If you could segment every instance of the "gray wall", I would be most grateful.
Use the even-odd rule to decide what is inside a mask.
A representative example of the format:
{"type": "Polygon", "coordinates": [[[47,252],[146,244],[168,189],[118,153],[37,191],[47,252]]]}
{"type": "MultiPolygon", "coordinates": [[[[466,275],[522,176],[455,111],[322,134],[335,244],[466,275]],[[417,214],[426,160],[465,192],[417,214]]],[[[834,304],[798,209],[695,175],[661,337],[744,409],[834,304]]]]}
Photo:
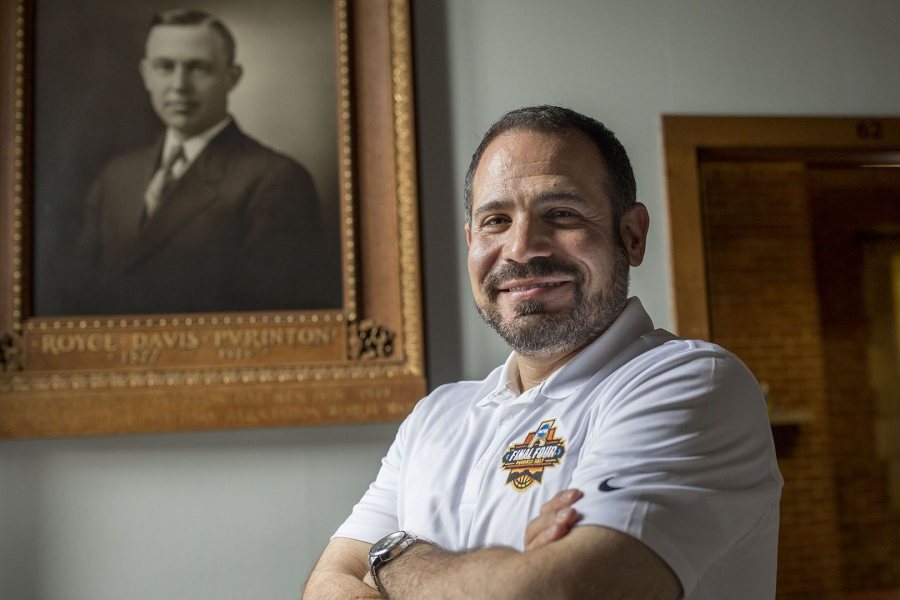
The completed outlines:
{"type": "MultiPolygon", "coordinates": [[[[602,0],[431,0],[414,2],[429,361],[432,385],[461,377],[480,377],[507,352],[473,314],[465,271],[460,182],[478,138],[491,121],[511,107],[544,102],[565,104],[600,118],[619,134],[634,159],[640,197],[650,208],[652,223],[647,261],[634,275],[633,287],[660,326],[672,325],[667,225],[658,117],[664,113],[756,114],[897,114],[900,103],[900,4],[893,0],[622,1],[602,0]]],[[[396,427],[382,425],[63,440],[0,442],[0,597],[11,600],[294,598],[319,552],[373,475],[396,427]]]]}

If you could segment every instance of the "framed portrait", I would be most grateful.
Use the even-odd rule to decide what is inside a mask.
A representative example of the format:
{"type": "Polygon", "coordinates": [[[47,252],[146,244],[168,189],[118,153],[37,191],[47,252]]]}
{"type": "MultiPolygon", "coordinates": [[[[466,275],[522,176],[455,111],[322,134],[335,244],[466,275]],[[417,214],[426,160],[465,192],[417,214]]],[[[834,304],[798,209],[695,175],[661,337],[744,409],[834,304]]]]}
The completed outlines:
{"type": "Polygon", "coordinates": [[[17,1],[0,7],[0,104],[2,131],[0,190],[0,437],[62,436],[376,421],[401,419],[425,392],[420,285],[409,12],[407,0],[263,0],[250,4],[235,0],[201,0],[187,7],[168,0],[87,0],[76,5],[64,0],[17,1]]]}

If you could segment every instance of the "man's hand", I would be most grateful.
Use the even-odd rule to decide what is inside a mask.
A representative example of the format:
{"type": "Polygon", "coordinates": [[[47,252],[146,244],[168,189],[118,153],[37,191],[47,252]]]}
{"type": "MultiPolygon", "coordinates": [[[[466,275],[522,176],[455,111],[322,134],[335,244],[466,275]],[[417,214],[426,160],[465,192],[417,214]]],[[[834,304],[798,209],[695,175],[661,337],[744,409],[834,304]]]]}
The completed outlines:
{"type": "Polygon", "coordinates": [[[517,600],[541,596],[564,600],[591,598],[639,598],[643,600],[674,600],[680,596],[679,581],[665,562],[643,543],[624,533],[599,526],[588,525],[572,529],[560,539],[525,552],[502,546],[493,546],[459,552],[446,551],[432,544],[421,541],[383,566],[378,574],[391,600],[517,600]]]}
{"type": "Polygon", "coordinates": [[[543,505],[538,516],[530,522],[526,529],[524,543],[525,551],[531,551],[564,537],[581,517],[572,505],[584,495],[579,489],[567,489],[558,493],[543,505]]]}
{"type": "Polygon", "coordinates": [[[370,544],[346,538],[334,538],[325,549],[322,556],[310,575],[302,597],[305,600],[328,600],[369,599],[374,600],[382,598],[382,594],[376,589],[369,574],[368,561],[368,552],[370,544]],[[363,581],[368,577],[369,581],[363,581]]]}
{"type": "MultiPolygon", "coordinates": [[[[578,490],[570,489],[559,493],[542,506],[539,515],[526,527],[525,552],[499,546],[456,552],[446,551],[423,540],[382,567],[378,575],[391,598],[401,600],[423,598],[442,600],[508,599],[541,596],[565,599],[605,597],[673,600],[681,596],[679,580],[665,562],[643,543],[622,532],[595,525],[572,528],[581,518],[572,505],[584,495],[578,490]]],[[[350,598],[382,599],[369,574],[367,555],[369,544],[346,538],[333,538],[311,575],[304,596],[304,600],[346,600],[350,598]]]]}

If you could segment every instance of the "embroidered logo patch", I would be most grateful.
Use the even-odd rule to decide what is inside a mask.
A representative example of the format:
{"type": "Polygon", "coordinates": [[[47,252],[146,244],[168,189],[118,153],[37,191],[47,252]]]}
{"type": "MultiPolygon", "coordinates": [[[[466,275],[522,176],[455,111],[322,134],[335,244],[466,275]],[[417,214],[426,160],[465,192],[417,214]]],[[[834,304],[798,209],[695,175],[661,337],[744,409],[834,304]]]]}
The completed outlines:
{"type": "Polygon", "coordinates": [[[543,475],[545,469],[559,464],[565,452],[565,443],[563,439],[556,436],[556,419],[550,419],[542,422],[535,431],[529,432],[522,443],[511,445],[502,458],[501,470],[510,471],[506,483],[511,484],[518,491],[523,491],[529,488],[534,482],[541,483],[543,475]]]}

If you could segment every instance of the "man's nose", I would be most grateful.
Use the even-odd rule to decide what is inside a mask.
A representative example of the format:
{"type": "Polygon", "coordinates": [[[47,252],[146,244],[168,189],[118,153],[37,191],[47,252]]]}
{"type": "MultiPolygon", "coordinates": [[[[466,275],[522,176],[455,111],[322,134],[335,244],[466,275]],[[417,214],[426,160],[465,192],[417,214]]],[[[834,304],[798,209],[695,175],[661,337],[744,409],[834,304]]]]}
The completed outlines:
{"type": "Polygon", "coordinates": [[[524,218],[513,223],[507,231],[507,235],[504,245],[504,259],[514,261],[523,264],[536,257],[542,256],[546,257],[552,253],[551,232],[549,226],[538,219],[524,218]]]}
{"type": "Polygon", "coordinates": [[[190,87],[190,74],[188,68],[184,65],[176,65],[172,74],[172,84],[175,89],[183,90],[190,87]]]}

